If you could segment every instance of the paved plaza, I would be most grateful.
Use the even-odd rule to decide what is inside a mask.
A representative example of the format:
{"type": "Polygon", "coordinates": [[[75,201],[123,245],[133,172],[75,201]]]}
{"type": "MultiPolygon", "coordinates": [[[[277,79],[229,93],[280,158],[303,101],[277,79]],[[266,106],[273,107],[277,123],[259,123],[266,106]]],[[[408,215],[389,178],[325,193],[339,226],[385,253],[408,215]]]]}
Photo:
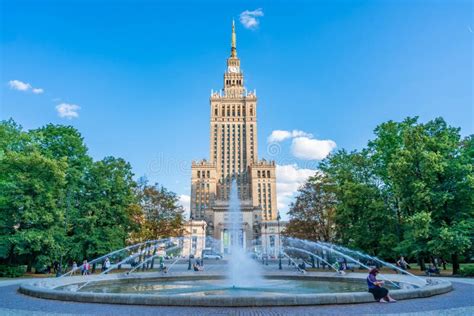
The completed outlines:
{"type": "MultiPolygon", "coordinates": [[[[452,282],[454,290],[446,294],[422,299],[403,300],[393,304],[382,304],[378,303],[323,306],[306,306],[296,307],[222,308],[150,306],[138,306],[99,304],[56,301],[34,298],[17,293],[18,285],[26,280],[8,280],[0,281],[0,315],[26,315],[30,316],[57,315],[179,315],[309,315],[378,315],[382,314],[395,315],[474,315],[474,279],[456,278],[443,278],[452,282]]],[[[221,272],[225,268],[224,264],[205,264],[207,271],[221,272]]],[[[187,265],[183,263],[175,266],[173,274],[187,274],[187,265]]],[[[275,266],[262,266],[266,271],[275,270],[275,266]]],[[[284,265],[285,271],[291,268],[284,265]]],[[[32,280],[26,278],[27,282],[32,280]]]]}

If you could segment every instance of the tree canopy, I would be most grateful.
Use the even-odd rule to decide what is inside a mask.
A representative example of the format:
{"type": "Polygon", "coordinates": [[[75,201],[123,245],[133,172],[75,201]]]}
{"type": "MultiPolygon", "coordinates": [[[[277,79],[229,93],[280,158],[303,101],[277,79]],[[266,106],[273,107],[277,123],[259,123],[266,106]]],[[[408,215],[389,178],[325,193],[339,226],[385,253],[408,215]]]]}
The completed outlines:
{"type": "MultiPolygon", "coordinates": [[[[335,195],[335,202],[325,207],[333,213],[335,223],[332,235],[332,241],[388,259],[393,259],[402,254],[417,260],[423,268],[426,261],[433,261],[434,256],[453,261],[453,272],[458,273],[460,258],[468,259],[473,253],[474,229],[474,143],[472,134],[462,139],[459,128],[450,127],[441,117],[425,123],[418,122],[418,118],[408,118],[401,122],[389,121],[378,126],[375,130],[375,137],[363,150],[350,152],[340,150],[326,158],[320,165],[321,176],[330,186],[322,186],[322,192],[315,191],[313,197],[308,196],[307,189],[315,179],[311,177],[300,191],[296,201],[291,207],[288,233],[298,235],[292,228],[312,212],[300,213],[301,205],[306,204],[309,197],[313,202],[330,193],[335,195]]],[[[320,234],[311,234],[311,230],[318,226],[312,225],[306,231],[308,236],[313,239],[323,239],[320,234]]]]}
{"type": "Polygon", "coordinates": [[[17,265],[27,265],[29,270],[33,268],[42,269],[56,261],[63,263],[97,257],[121,248],[138,237],[148,239],[154,239],[165,236],[175,235],[182,225],[182,211],[175,194],[157,186],[140,185],[135,181],[131,165],[121,158],[107,157],[95,162],[90,156],[80,132],[71,126],[49,124],[38,129],[24,131],[20,125],[11,120],[0,122],[0,264],[17,265]]]}

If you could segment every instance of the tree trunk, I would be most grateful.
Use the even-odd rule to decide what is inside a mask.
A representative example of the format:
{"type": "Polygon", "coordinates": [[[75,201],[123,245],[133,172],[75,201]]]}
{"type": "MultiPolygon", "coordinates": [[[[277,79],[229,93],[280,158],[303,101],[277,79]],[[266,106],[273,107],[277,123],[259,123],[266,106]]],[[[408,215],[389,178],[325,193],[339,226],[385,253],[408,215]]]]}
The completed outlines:
{"type": "Polygon", "coordinates": [[[31,257],[29,257],[27,261],[27,272],[30,273],[32,272],[32,263],[33,261],[31,257]]]}
{"type": "Polygon", "coordinates": [[[11,265],[13,263],[14,255],[14,248],[15,247],[11,246],[9,252],[8,259],[8,263],[11,265]]]}
{"type": "Polygon", "coordinates": [[[418,256],[418,263],[420,267],[421,272],[422,271],[425,271],[426,269],[424,258],[422,256],[418,256]]]}
{"type": "Polygon", "coordinates": [[[460,267],[458,255],[457,253],[453,254],[452,255],[452,262],[453,270],[452,274],[455,275],[459,273],[460,267]]]}
{"type": "Polygon", "coordinates": [[[398,199],[396,199],[396,207],[397,225],[396,225],[398,240],[399,242],[403,240],[403,236],[401,228],[402,224],[402,220],[400,203],[398,199]]]}

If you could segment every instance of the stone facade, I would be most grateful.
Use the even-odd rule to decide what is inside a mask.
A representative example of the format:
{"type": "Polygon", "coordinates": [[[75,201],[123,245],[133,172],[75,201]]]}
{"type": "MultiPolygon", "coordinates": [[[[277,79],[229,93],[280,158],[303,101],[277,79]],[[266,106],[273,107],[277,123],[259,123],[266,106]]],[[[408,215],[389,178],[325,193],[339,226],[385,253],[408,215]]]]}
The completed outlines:
{"type": "Polygon", "coordinates": [[[190,220],[184,223],[184,227],[182,251],[181,255],[187,257],[191,254],[192,255],[197,257],[201,257],[202,252],[206,246],[206,229],[207,223],[203,220],[190,220]],[[190,243],[191,239],[192,241],[191,245],[190,243]]]}
{"type": "Polygon", "coordinates": [[[233,24],[231,52],[223,78],[223,89],[211,92],[210,101],[210,155],[209,160],[195,161],[192,164],[191,197],[191,218],[197,220],[205,220],[207,224],[207,234],[219,240],[227,240],[228,219],[228,201],[232,184],[235,180],[240,198],[243,217],[243,233],[247,248],[252,240],[260,238],[262,222],[273,221],[277,218],[278,213],[277,209],[275,161],[258,160],[257,117],[257,96],[255,91],[248,91],[244,85],[244,75],[240,67],[240,60],[237,56],[235,27],[233,24]]]}
{"type": "Polygon", "coordinates": [[[285,228],[288,222],[280,221],[281,222],[275,221],[269,221],[262,223],[261,234],[261,248],[257,250],[263,254],[270,256],[270,258],[278,258],[279,250],[282,245],[280,238],[280,234],[285,228]]]}

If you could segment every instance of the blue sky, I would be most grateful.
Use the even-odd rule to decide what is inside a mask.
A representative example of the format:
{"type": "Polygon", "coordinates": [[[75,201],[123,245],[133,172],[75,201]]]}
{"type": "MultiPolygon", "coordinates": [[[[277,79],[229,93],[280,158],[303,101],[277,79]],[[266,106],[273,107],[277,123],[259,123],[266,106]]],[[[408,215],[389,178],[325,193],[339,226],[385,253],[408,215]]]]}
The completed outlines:
{"type": "Polygon", "coordinates": [[[191,160],[208,157],[210,89],[222,89],[222,77],[229,52],[231,20],[236,19],[238,52],[246,78],[246,87],[258,90],[259,156],[277,160],[279,167],[279,203],[283,213],[296,189],[317,165],[318,159],[334,147],[352,150],[363,147],[372,136],[376,125],[388,120],[400,120],[408,116],[419,116],[423,122],[442,115],[451,125],[461,127],[464,135],[473,133],[473,1],[209,1],[43,1],[1,0],[0,61],[0,119],[13,118],[27,129],[53,123],[74,125],[83,134],[91,155],[97,160],[109,155],[123,157],[131,163],[137,176],[145,175],[178,193],[186,201],[189,194],[191,160]],[[277,143],[268,144],[267,140],[274,130],[286,131],[277,143]],[[246,11],[249,19],[241,21],[241,14],[246,11]]]}

